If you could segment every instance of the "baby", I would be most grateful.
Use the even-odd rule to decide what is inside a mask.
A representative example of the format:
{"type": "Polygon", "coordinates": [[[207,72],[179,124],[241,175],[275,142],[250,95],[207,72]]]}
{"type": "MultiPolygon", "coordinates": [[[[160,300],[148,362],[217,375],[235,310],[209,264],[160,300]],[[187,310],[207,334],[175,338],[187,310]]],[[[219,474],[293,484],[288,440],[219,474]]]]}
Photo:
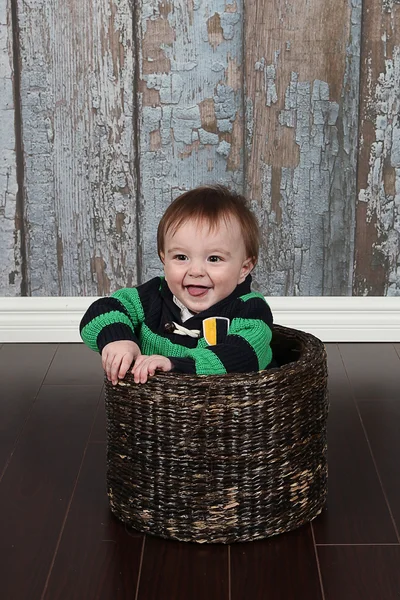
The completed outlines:
{"type": "Polygon", "coordinates": [[[131,369],[136,383],[145,383],[157,370],[196,374],[224,374],[230,372],[256,372],[272,365],[271,336],[272,314],[262,294],[251,291],[251,272],[257,262],[259,247],[259,228],[255,217],[248,207],[245,198],[220,185],[200,187],[182,194],[170,204],[159,223],[157,235],[158,253],[164,268],[164,276],[155,278],[135,288],[120,289],[111,296],[95,301],[84,315],[80,325],[82,339],[92,349],[101,353],[103,367],[109,380],[115,385],[131,369]]]}

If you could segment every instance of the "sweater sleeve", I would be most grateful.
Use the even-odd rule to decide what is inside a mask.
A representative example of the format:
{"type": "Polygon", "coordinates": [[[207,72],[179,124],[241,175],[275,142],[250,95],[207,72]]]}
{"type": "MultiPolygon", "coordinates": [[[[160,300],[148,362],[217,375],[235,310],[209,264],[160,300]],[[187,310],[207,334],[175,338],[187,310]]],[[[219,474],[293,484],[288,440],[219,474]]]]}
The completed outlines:
{"type": "Polygon", "coordinates": [[[137,288],[125,288],[119,290],[109,297],[102,298],[94,302],[89,308],[83,317],[80,324],[80,333],[83,340],[89,348],[101,353],[105,345],[114,341],[129,340],[139,344],[137,334],[138,326],[144,321],[144,312],[140,296],[137,288]]]}
{"type": "Polygon", "coordinates": [[[212,346],[207,346],[203,337],[199,342],[198,348],[188,349],[186,357],[169,357],[175,371],[179,372],[201,374],[223,374],[231,372],[254,372],[265,369],[272,360],[272,352],[270,344],[272,336],[272,329],[273,318],[269,307],[262,295],[257,293],[251,293],[239,299],[239,309],[236,316],[232,319],[227,336],[223,342],[212,346]]]}

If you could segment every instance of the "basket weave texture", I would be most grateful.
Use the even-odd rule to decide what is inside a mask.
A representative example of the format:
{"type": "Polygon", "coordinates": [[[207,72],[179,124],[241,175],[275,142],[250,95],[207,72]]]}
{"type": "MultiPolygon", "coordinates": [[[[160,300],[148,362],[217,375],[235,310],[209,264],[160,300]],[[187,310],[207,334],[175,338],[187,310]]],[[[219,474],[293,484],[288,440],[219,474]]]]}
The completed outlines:
{"type": "Polygon", "coordinates": [[[111,511],[122,521],[140,531],[183,541],[227,543],[260,539],[294,529],[316,517],[324,507],[327,491],[327,461],[326,426],[328,410],[326,353],[322,342],[310,334],[274,325],[272,346],[281,367],[256,373],[201,376],[167,373],[156,374],[145,385],[135,384],[130,374],[115,387],[106,380],[107,447],[107,483],[111,511]]]}

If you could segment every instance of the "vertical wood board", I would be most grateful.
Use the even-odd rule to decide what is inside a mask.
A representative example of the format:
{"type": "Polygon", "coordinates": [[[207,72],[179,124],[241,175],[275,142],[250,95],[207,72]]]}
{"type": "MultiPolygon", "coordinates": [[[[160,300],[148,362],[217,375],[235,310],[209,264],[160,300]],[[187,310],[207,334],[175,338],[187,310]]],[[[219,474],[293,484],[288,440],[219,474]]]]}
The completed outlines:
{"type": "Polygon", "coordinates": [[[182,192],[202,184],[217,182],[225,184],[239,191],[243,191],[243,101],[242,78],[242,0],[173,1],[143,0],[141,7],[140,31],[138,35],[140,42],[139,124],[140,132],[140,237],[142,282],[159,274],[161,266],[156,249],[156,232],[159,220],[170,202],[182,192]]]}
{"type": "Polygon", "coordinates": [[[357,141],[361,0],[341,0],[332,4],[321,0],[301,0],[289,3],[279,0],[251,2],[245,2],[246,183],[248,193],[262,226],[263,242],[256,280],[259,289],[270,295],[350,295],[351,290],[354,240],[355,182],[357,141]]]}
{"type": "Polygon", "coordinates": [[[130,0],[18,0],[22,70],[21,79],[21,100],[22,106],[27,232],[27,265],[31,295],[95,295],[108,293],[116,288],[136,283],[136,228],[133,126],[133,89],[134,63],[132,9],[130,0]]]}
{"type": "Polygon", "coordinates": [[[13,41],[11,0],[0,0],[0,294],[6,296],[31,295],[99,295],[146,280],[162,271],[156,251],[156,229],[163,211],[178,194],[203,183],[220,182],[248,194],[261,223],[263,241],[254,285],[268,295],[400,295],[400,0],[340,0],[334,4],[319,0],[255,0],[156,0],[64,0],[15,0],[18,18],[13,31],[19,35],[17,50],[21,68],[21,96],[15,99],[13,41]],[[21,125],[23,156],[16,156],[21,125]],[[360,75],[361,7],[363,36],[360,75]],[[17,174],[17,160],[24,160],[17,174]]]}
{"type": "Polygon", "coordinates": [[[22,275],[21,270],[21,231],[22,223],[17,204],[17,194],[18,190],[16,164],[15,115],[14,109],[13,86],[14,69],[13,64],[13,41],[11,7],[10,0],[0,0],[0,294],[4,296],[17,296],[21,294],[22,275]]]}
{"type": "Polygon", "coordinates": [[[363,17],[363,38],[361,70],[360,142],[356,230],[356,253],[353,295],[400,296],[400,26],[400,0],[364,0],[363,17]]]}

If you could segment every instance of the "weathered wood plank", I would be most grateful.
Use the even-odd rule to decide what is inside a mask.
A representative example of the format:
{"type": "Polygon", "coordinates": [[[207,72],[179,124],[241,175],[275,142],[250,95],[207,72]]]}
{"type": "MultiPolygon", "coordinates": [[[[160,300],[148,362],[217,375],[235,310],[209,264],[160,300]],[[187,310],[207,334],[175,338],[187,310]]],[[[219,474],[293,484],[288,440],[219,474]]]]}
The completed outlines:
{"type": "Polygon", "coordinates": [[[356,242],[354,295],[400,296],[400,28],[400,0],[364,0],[363,15],[363,37],[361,71],[360,136],[360,146],[358,180],[358,196],[356,218],[356,242]]]}
{"type": "Polygon", "coordinates": [[[220,182],[242,191],[243,187],[243,117],[242,58],[242,0],[209,0],[202,2],[198,0],[145,0],[141,3],[140,62],[140,170],[141,174],[140,221],[141,269],[143,281],[160,273],[161,267],[156,251],[156,230],[160,217],[173,198],[186,190],[205,183],[220,182]]]}
{"type": "Polygon", "coordinates": [[[0,0],[0,296],[17,296],[21,294],[21,284],[22,280],[21,265],[22,261],[21,252],[21,232],[22,222],[19,208],[17,202],[17,191],[18,193],[16,162],[15,117],[13,91],[13,79],[14,75],[13,60],[13,41],[11,4],[10,0],[0,0]]]}
{"type": "Polygon", "coordinates": [[[247,191],[261,220],[264,239],[256,280],[259,288],[270,295],[351,295],[354,240],[358,109],[361,0],[342,0],[332,3],[321,0],[301,0],[289,3],[282,0],[247,0],[245,8],[246,175],[247,191]]]}
{"type": "Polygon", "coordinates": [[[136,281],[136,238],[133,107],[134,52],[132,18],[132,1],[123,0],[18,0],[22,72],[21,77],[26,216],[29,227],[27,233],[27,268],[30,295],[92,295],[103,294],[136,281]]]}

